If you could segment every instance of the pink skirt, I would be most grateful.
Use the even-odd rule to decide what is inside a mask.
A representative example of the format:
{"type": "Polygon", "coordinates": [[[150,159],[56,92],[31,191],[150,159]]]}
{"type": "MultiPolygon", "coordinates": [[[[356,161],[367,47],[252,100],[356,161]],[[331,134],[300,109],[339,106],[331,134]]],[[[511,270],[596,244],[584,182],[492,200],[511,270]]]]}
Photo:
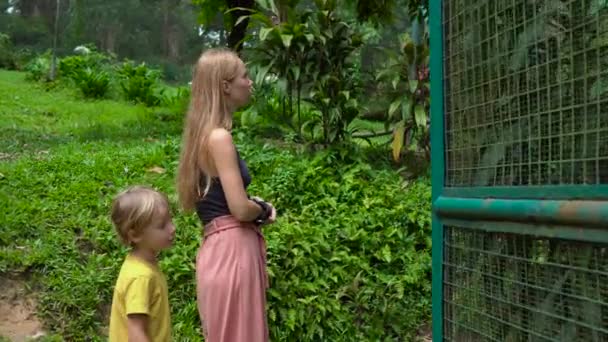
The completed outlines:
{"type": "Polygon", "coordinates": [[[267,342],[269,338],[265,308],[268,283],[266,268],[266,250],[264,238],[259,227],[251,223],[240,222],[232,216],[223,216],[215,219],[205,226],[203,242],[197,254],[196,265],[197,303],[204,336],[206,342],[267,342]]]}

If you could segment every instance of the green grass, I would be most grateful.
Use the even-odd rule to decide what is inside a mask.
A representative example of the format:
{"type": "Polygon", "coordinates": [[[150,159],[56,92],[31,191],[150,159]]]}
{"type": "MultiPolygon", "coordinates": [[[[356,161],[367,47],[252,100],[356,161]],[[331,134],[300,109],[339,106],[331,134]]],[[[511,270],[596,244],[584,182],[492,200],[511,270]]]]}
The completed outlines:
{"type": "Polygon", "coordinates": [[[52,147],[72,141],[117,140],[136,140],[147,137],[179,133],[180,126],[175,122],[159,123],[160,117],[152,110],[141,105],[134,105],[112,100],[83,100],[77,90],[60,85],[55,89],[49,90],[43,85],[25,81],[25,74],[11,71],[0,71],[0,150],[5,159],[24,152],[45,151],[52,147]]]}
{"type": "MultiPolygon", "coordinates": [[[[169,280],[174,336],[179,341],[200,340],[194,285],[194,258],[200,242],[200,224],[195,215],[184,215],[178,212],[174,184],[180,141],[181,123],[160,109],[151,109],[116,101],[85,101],[72,89],[60,86],[48,91],[41,85],[24,81],[23,74],[0,70],[0,234],[0,276],[13,274],[30,275],[31,284],[39,293],[38,313],[50,331],[67,340],[104,340],[113,285],[126,250],[119,245],[108,218],[109,204],[116,192],[132,184],[151,185],[168,194],[173,205],[177,230],[175,247],[163,254],[161,264],[169,280]],[[152,167],[160,167],[164,173],[152,172],[152,167]]],[[[382,162],[370,164],[362,155],[351,151],[322,151],[314,154],[298,153],[287,145],[252,138],[244,131],[236,131],[235,139],[254,176],[251,192],[272,200],[281,213],[278,223],[266,229],[271,287],[268,294],[271,335],[275,341],[316,340],[349,341],[412,340],[417,328],[430,316],[430,189],[427,179],[407,185],[395,171],[382,162]]]]}

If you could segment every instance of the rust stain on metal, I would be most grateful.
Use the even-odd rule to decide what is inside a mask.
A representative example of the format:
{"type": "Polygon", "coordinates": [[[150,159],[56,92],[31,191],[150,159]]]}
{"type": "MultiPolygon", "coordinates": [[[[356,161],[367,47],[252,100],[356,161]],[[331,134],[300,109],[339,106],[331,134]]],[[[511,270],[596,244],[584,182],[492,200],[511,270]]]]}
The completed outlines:
{"type": "Polygon", "coordinates": [[[559,219],[568,220],[592,222],[597,222],[601,221],[601,213],[602,205],[600,202],[590,201],[577,201],[566,201],[560,205],[558,209],[557,216],[559,219]],[[583,207],[585,211],[584,216],[582,216],[580,211],[583,207]]]}

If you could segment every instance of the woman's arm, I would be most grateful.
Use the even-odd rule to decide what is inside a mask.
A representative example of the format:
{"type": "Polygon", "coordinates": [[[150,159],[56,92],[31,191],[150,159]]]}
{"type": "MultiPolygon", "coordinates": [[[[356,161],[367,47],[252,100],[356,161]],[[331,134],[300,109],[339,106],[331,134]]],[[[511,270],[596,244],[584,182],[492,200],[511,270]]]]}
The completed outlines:
{"type": "Polygon", "coordinates": [[[231,214],[240,221],[249,222],[257,218],[262,212],[262,208],[256,203],[248,198],[242,179],[235,147],[230,133],[224,129],[215,129],[211,134],[209,138],[209,152],[215,166],[222,185],[231,214]]]}

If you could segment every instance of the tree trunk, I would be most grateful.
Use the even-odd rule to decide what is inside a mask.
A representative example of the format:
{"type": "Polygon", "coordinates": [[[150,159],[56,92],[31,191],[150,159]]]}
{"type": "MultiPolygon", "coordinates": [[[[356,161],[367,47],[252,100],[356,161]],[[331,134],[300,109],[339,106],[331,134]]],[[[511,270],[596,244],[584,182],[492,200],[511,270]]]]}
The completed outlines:
{"type": "Polygon", "coordinates": [[[113,28],[111,27],[106,30],[104,40],[104,47],[105,51],[112,53],[116,53],[116,34],[118,30],[119,29],[113,28]]]}
{"type": "Polygon", "coordinates": [[[59,24],[60,2],[60,0],[56,0],[56,9],[53,40],[52,56],[50,69],[50,73],[49,77],[51,81],[55,80],[57,59],[56,60],[57,51],[56,53],[57,47],[58,26],[59,24]]]}
{"type": "Polygon", "coordinates": [[[289,8],[287,4],[283,1],[281,1],[277,4],[279,13],[279,17],[278,19],[279,23],[287,22],[288,18],[288,14],[289,8]]]}
{"type": "Polygon", "coordinates": [[[168,59],[169,55],[169,50],[171,25],[170,20],[170,9],[171,7],[170,0],[163,0],[163,18],[161,44],[163,52],[168,59]]]}
{"type": "Polygon", "coordinates": [[[168,39],[168,56],[167,56],[171,61],[176,62],[179,60],[180,56],[180,47],[181,35],[179,29],[178,31],[175,27],[170,31],[168,39]]]}
{"type": "Polygon", "coordinates": [[[179,59],[180,45],[180,33],[175,21],[175,17],[170,14],[178,11],[179,1],[171,0],[164,0],[163,12],[163,33],[162,42],[163,52],[166,58],[174,62],[175,62],[179,59]]]}
{"type": "MultiPolygon", "coordinates": [[[[249,21],[247,18],[238,24],[233,26],[228,37],[227,42],[228,47],[238,52],[240,52],[242,48],[243,39],[245,38],[249,21]]],[[[254,9],[255,0],[227,0],[228,8],[230,9],[239,8],[254,9]]],[[[249,15],[251,13],[248,11],[240,10],[236,10],[231,12],[233,23],[236,23],[240,17],[245,15],[249,15]]]]}

